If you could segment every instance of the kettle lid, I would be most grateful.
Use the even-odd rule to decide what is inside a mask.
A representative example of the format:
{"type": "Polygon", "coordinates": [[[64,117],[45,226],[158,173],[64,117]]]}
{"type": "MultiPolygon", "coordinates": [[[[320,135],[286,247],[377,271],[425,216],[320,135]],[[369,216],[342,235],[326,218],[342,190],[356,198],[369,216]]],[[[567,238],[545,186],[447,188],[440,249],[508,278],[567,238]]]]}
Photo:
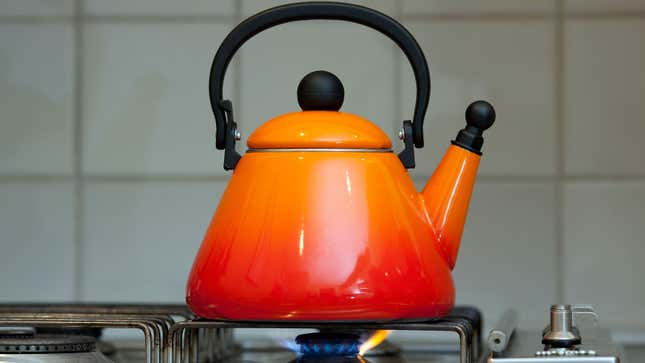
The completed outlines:
{"type": "Polygon", "coordinates": [[[324,71],[315,71],[305,76],[298,86],[298,101],[303,111],[284,114],[268,121],[255,130],[249,137],[247,144],[250,149],[327,149],[390,149],[392,145],[390,139],[379,127],[363,117],[339,111],[344,99],[344,89],[339,79],[331,73],[324,71]]]}

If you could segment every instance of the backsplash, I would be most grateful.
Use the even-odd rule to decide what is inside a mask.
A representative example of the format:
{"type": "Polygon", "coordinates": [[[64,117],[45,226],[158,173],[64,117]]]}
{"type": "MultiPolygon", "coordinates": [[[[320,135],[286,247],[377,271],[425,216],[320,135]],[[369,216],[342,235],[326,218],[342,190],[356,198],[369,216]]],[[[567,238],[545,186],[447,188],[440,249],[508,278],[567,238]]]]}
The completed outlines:
{"type": "MultiPolygon", "coordinates": [[[[222,169],[223,152],[214,149],[214,123],[207,92],[210,63],[219,43],[240,19],[282,1],[191,1],[7,0],[0,2],[0,150],[0,301],[63,301],[182,302],[188,270],[230,174],[222,169]]],[[[625,0],[530,0],[353,1],[391,14],[409,28],[428,55],[433,86],[426,126],[426,148],[417,151],[417,169],[411,172],[420,188],[463,123],[463,112],[470,101],[488,99],[497,109],[497,122],[487,135],[481,167],[455,273],[458,303],[480,306],[490,324],[506,307],[518,307],[522,319],[542,324],[549,303],[594,303],[603,321],[619,332],[645,332],[645,290],[643,286],[645,246],[645,118],[642,106],[645,89],[645,2],[625,0]]],[[[256,36],[241,48],[226,76],[225,95],[233,101],[244,142],[256,127],[275,115],[297,110],[296,89],[299,80],[311,70],[324,69],[337,74],[346,88],[343,111],[360,114],[382,127],[400,149],[395,135],[401,120],[411,118],[415,91],[410,65],[389,39],[357,24],[318,21],[283,25],[256,36]]]]}

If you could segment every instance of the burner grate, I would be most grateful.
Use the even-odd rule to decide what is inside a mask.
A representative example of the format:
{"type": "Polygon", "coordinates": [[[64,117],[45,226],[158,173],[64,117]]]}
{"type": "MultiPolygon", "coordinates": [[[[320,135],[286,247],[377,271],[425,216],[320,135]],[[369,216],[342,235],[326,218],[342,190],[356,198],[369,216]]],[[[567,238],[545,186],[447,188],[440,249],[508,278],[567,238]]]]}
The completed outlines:
{"type": "MultiPolygon", "coordinates": [[[[171,327],[176,323],[175,317],[186,319],[193,317],[184,305],[165,305],[161,306],[149,305],[132,305],[74,304],[5,304],[0,306],[0,327],[22,327],[47,328],[49,332],[54,328],[66,329],[71,328],[114,328],[137,329],[143,332],[145,343],[145,359],[147,363],[165,363],[169,354],[166,343],[171,327]]],[[[59,353],[62,349],[53,349],[59,353]]]]}
{"type": "MultiPolygon", "coordinates": [[[[457,307],[447,316],[437,319],[398,321],[362,321],[358,322],[342,321],[236,321],[195,319],[179,322],[173,325],[170,331],[170,340],[173,363],[198,362],[197,352],[199,344],[199,332],[208,329],[264,328],[269,329],[284,328],[307,329],[317,329],[323,331],[341,331],[348,332],[378,330],[436,331],[441,332],[453,332],[458,335],[460,344],[459,351],[459,363],[474,363],[479,353],[481,330],[481,313],[474,307],[457,307]]],[[[302,356],[295,360],[299,362],[310,361],[328,361],[325,356],[313,359],[309,356],[302,356]]],[[[355,355],[342,361],[349,359],[353,361],[364,361],[362,357],[355,355]]],[[[334,357],[333,362],[340,361],[334,357]]]]}
{"type": "MultiPolygon", "coordinates": [[[[212,362],[231,355],[236,348],[233,342],[232,331],[236,328],[294,328],[317,329],[323,332],[355,332],[379,330],[438,331],[457,333],[460,342],[459,363],[473,363],[479,353],[479,341],[481,334],[481,315],[477,309],[470,307],[457,307],[446,318],[408,321],[311,321],[307,322],[283,321],[236,321],[195,319],[184,305],[151,305],[57,304],[24,304],[0,305],[0,327],[30,327],[50,332],[58,329],[69,332],[73,329],[118,328],[137,329],[143,332],[145,343],[145,362],[150,363],[194,363],[206,360],[212,362]]],[[[300,342],[309,342],[301,347],[301,354],[295,362],[365,362],[358,352],[360,339],[345,337],[339,340],[342,344],[328,345],[323,341],[300,336],[300,342]]]]}

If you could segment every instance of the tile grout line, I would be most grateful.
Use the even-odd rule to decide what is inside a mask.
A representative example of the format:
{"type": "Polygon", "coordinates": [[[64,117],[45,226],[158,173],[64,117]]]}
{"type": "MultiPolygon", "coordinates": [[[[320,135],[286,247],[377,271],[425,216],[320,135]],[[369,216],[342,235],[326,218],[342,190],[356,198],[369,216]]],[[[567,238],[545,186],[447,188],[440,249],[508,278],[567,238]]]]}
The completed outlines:
{"type": "Polygon", "coordinates": [[[81,17],[81,22],[104,23],[132,23],[136,24],[157,23],[180,23],[184,24],[189,23],[204,23],[208,24],[217,23],[229,23],[231,19],[235,14],[230,15],[86,15],[81,17]]]}
{"type": "MultiPolygon", "coordinates": [[[[479,174],[477,180],[480,182],[505,184],[512,183],[556,183],[559,179],[566,183],[645,183],[645,175],[641,174],[604,175],[584,174],[568,174],[561,177],[553,175],[494,174],[479,174]]],[[[156,174],[118,173],[106,174],[82,174],[79,179],[85,182],[108,182],[112,181],[123,182],[209,182],[226,181],[230,178],[229,174],[156,174]]],[[[73,182],[77,179],[74,175],[56,174],[13,174],[11,175],[0,175],[0,183],[14,183],[18,182],[33,183],[48,183],[73,182]]],[[[425,173],[415,174],[414,178],[428,179],[430,175],[425,173]]]]}
{"type": "Polygon", "coordinates": [[[608,10],[595,12],[591,11],[568,11],[565,13],[563,9],[564,16],[563,17],[567,20],[575,19],[576,20],[618,20],[641,19],[645,17],[645,10],[631,10],[614,11],[608,10]]]}
{"type": "Polygon", "coordinates": [[[73,22],[77,20],[82,23],[106,23],[117,24],[128,23],[139,24],[180,23],[184,24],[189,23],[205,23],[230,22],[231,15],[129,15],[125,14],[121,15],[83,15],[81,14],[77,16],[57,15],[46,16],[48,15],[31,15],[23,16],[19,15],[11,16],[4,16],[0,15],[0,22],[4,23],[21,24],[41,24],[64,23],[73,22]]]}
{"type": "MultiPolygon", "coordinates": [[[[393,78],[395,94],[394,105],[394,112],[395,118],[391,121],[394,123],[392,130],[396,133],[391,136],[395,141],[398,140],[395,150],[399,150],[403,147],[401,141],[395,136],[397,131],[401,127],[401,123],[403,120],[403,108],[401,96],[402,90],[402,78],[401,69],[402,65],[400,53],[401,51],[397,45],[393,43],[394,71],[393,78]]],[[[401,0],[396,0],[394,17],[397,21],[402,22],[402,16],[403,6],[401,0]]]]}
{"type": "Polygon", "coordinates": [[[401,14],[400,19],[403,21],[418,22],[426,22],[479,21],[517,21],[546,20],[553,18],[553,14],[548,12],[538,12],[534,13],[455,13],[433,14],[426,13],[416,14],[401,14]]]}
{"type": "MultiPolygon", "coordinates": [[[[491,21],[544,20],[552,19],[554,15],[561,16],[566,19],[591,20],[641,19],[645,18],[645,10],[625,11],[606,11],[602,12],[584,11],[562,11],[561,15],[545,12],[526,13],[522,12],[496,13],[455,13],[433,14],[403,14],[401,10],[397,10],[397,20],[403,21],[420,22],[437,21],[441,22],[460,21],[491,21]]],[[[79,16],[55,15],[0,15],[0,23],[15,24],[35,24],[66,23],[77,19],[82,23],[134,23],[141,24],[152,23],[199,23],[230,22],[231,15],[140,15],[122,14],[88,15],[79,14],[79,16]]],[[[240,1],[236,1],[234,17],[239,18],[240,1]]]]}
{"type": "MultiPolygon", "coordinates": [[[[232,70],[232,95],[234,120],[237,124],[241,133],[243,128],[243,121],[240,116],[244,116],[241,111],[242,109],[242,74],[241,69],[242,65],[241,61],[242,55],[241,49],[237,49],[235,53],[228,69],[230,75],[232,70]]],[[[243,13],[243,0],[234,1],[233,15],[228,19],[231,29],[227,31],[227,35],[231,31],[242,21],[243,13]]],[[[237,150],[243,155],[240,145],[244,145],[253,130],[248,129],[249,135],[241,134],[241,138],[238,143],[237,150]]],[[[228,173],[224,174],[222,180],[228,181],[231,175],[233,175],[228,173]]],[[[215,148],[213,142],[213,148],[215,153],[224,153],[224,150],[219,150],[215,148]]],[[[224,165],[216,165],[215,168],[222,168],[224,165]]],[[[219,179],[220,175],[217,176],[219,179]]]]}
{"type": "Polygon", "coordinates": [[[555,48],[554,60],[555,86],[554,100],[555,104],[556,172],[556,176],[554,184],[555,212],[555,224],[554,228],[555,240],[555,253],[554,260],[556,264],[555,269],[556,273],[554,285],[556,288],[556,300],[554,303],[565,303],[564,264],[564,252],[565,248],[564,243],[564,207],[565,161],[565,142],[564,95],[564,0],[556,0],[555,29],[555,40],[554,44],[555,48]]]}
{"type": "Polygon", "coordinates": [[[74,182],[74,176],[70,174],[71,175],[61,174],[32,174],[34,175],[26,174],[7,174],[5,175],[0,175],[0,183],[31,182],[45,183],[50,182],[74,182]]]}
{"type": "MultiPolygon", "coordinates": [[[[605,175],[583,174],[568,174],[561,177],[554,175],[493,174],[480,174],[476,177],[478,182],[506,184],[511,183],[556,183],[559,179],[566,183],[645,183],[645,174],[623,174],[605,175]]],[[[148,174],[115,172],[107,174],[82,174],[79,179],[85,182],[108,182],[112,181],[125,182],[147,182],[151,181],[166,182],[208,182],[229,180],[230,174],[160,174],[156,173],[148,174]]],[[[21,182],[28,183],[48,183],[73,182],[77,179],[74,175],[56,174],[14,174],[10,175],[0,175],[0,184],[21,182]]],[[[415,174],[414,178],[428,179],[431,175],[425,173],[415,174]]]]}
{"type": "MultiPolygon", "coordinates": [[[[233,93],[234,99],[238,105],[241,105],[242,97],[242,91],[241,52],[238,52],[233,62],[234,69],[233,76],[233,93]]],[[[243,13],[242,15],[243,7],[243,0],[239,0],[234,2],[234,9],[232,29],[242,21],[243,13]]],[[[239,112],[237,112],[238,118],[239,116],[239,112]]],[[[237,120],[238,124],[241,121],[237,120]]]]}
{"type": "Polygon", "coordinates": [[[74,213],[74,301],[80,301],[82,296],[82,265],[84,237],[84,179],[82,173],[82,97],[83,69],[83,22],[81,21],[82,11],[82,0],[76,0],[74,6],[74,48],[75,52],[74,87],[74,112],[73,123],[74,123],[73,146],[74,213]]]}
{"type": "Polygon", "coordinates": [[[532,13],[516,12],[502,13],[504,12],[490,13],[467,13],[421,14],[402,14],[401,19],[405,21],[422,22],[434,21],[432,22],[471,21],[519,21],[548,20],[553,19],[554,16],[566,19],[594,20],[639,19],[645,18],[645,10],[625,11],[604,11],[600,12],[586,11],[570,11],[566,12],[562,9],[555,12],[536,12],[532,13]]]}
{"type": "Polygon", "coordinates": [[[74,21],[74,16],[9,16],[4,16],[0,15],[0,23],[5,24],[17,24],[40,25],[63,24],[68,24],[74,21]]]}

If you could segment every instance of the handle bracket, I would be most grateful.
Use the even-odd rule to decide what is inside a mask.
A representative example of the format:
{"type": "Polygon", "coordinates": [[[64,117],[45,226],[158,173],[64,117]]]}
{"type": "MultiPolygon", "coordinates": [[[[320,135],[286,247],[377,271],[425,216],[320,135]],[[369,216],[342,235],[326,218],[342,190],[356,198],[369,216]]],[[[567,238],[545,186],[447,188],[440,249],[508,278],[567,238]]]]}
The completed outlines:
{"type": "Polygon", "coordinates": [[[227,119],[226,126],[225,146],[224,163],[224,170],[233,170],[241,158],[241,156],[236,149],[236,142],[239,138],[239,131],[233,117],[233,110],[231,100],[221,100],[219,106],[223,111],[227,119]]]}
{"type": "Polygon", "coordinates": [[[413,133],[413,126],[411,120],[404,120],[401,130],[402,132],[402,140],[404,144],[404,148],[398,155],[399,158],[403,165],[406,169],[410,169],[415,168],[414,142],[412,137],[413,133]]]}

